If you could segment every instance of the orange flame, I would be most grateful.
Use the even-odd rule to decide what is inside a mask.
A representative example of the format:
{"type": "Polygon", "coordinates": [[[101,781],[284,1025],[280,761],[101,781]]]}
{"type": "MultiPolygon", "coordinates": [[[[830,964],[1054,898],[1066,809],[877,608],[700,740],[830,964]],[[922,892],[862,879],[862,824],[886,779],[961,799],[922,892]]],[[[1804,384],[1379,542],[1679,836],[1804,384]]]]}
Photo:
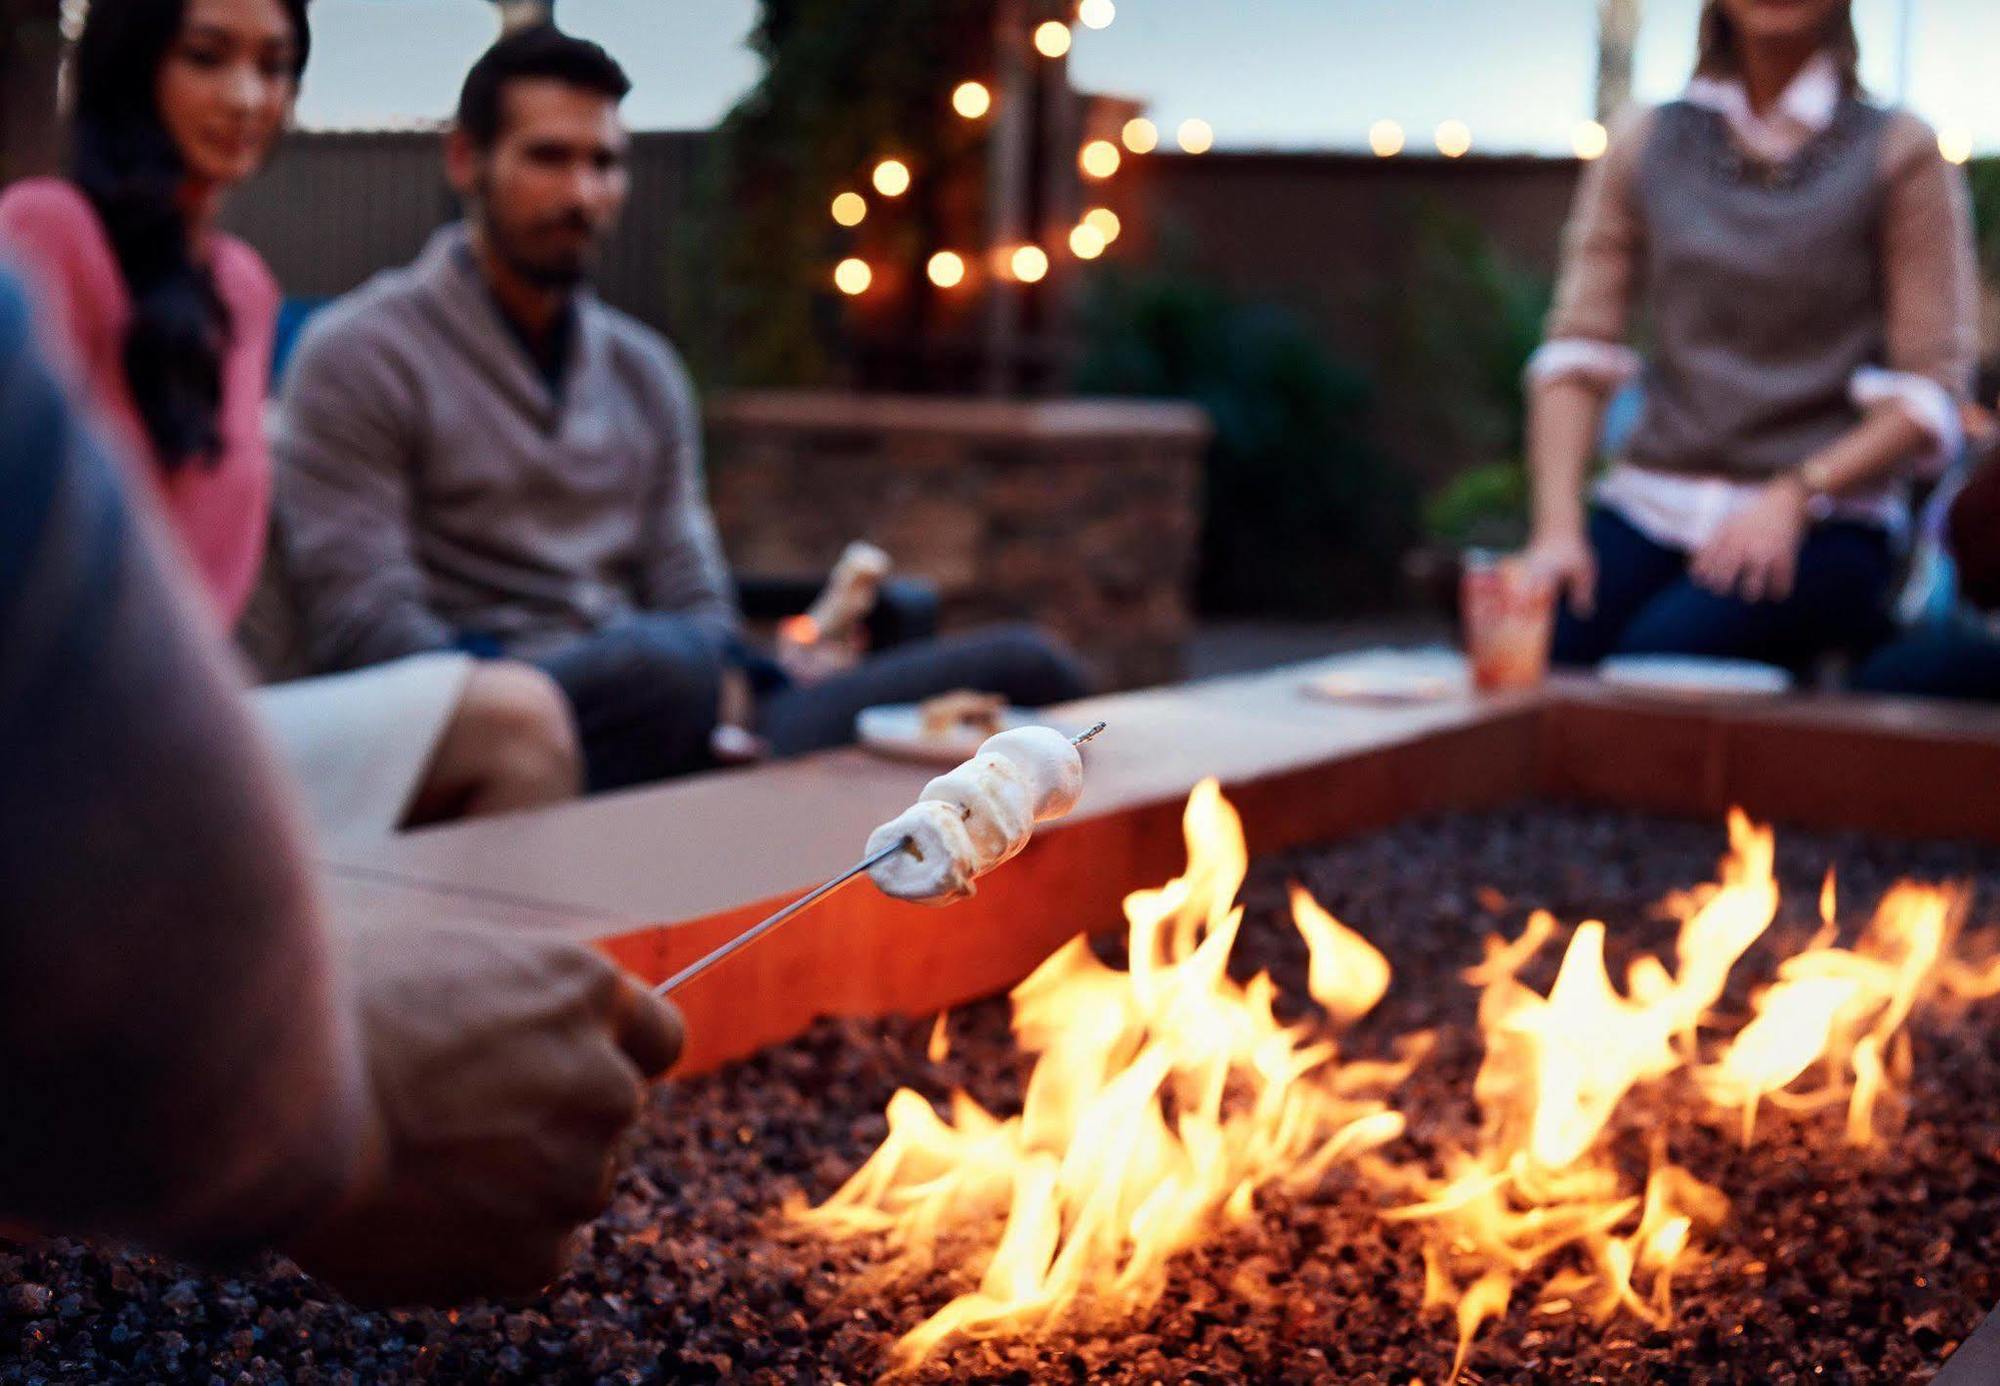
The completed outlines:
{"type": "MultiPolygon", "coordinates": [[[[1264,974],[1238,984],[1226,969],[1244,914],[1235,902],[1249,865],[1241,821],[1211,780],[1192,793],[1183,820],[1189,865],[1174,881],[1127,896],[1128,968],[1105,967],[1080,936],[1053,955],[1012,993],[1016,1040],[1037,1058],[1018,1117],[997,1117],[960,1092],[944,1115],[910,1089],[891,1098],[884,1144],[826,1204],[794,1215],[830,1236],[884,1235],[895,1267],[977,1266],[980,1279],[900,1340],[902,1365],[915,1365],[952,1338],[1044,1328],[1077,1308],[1141,1311],[1160,1296],[1172,1257],[1224,1224],[1249,1217],[1264,1189],[1311,1186],[1336,1164],[1353,1163],[1402,1201],[1383,1216],[1423,1228],[1424,1308],[1449,1311],[1458,1332],[1452,1380],[1462,1375],[1481,1326],[1507,1311],[1523,1281],[1540,1276],[1536,1311],[1671,1320],[1675,1279],[1702,1258],[1701,1237],[1728,1217],[1727,1196],[1671,1161],[1656,1138],[1644,1187],[1635,1187],[1612,1150],[1621,1107],[1633,1092],[1679,1074],[1751,1139],[1760,1103],[1806,1108],[1846,1103],[1849,1142],[1875,1143],[1879,1108],[1913,1067],[1906,1020],[1928,996],[1967,1000],[2000,994],[2000,956],[1975,964],[1951,955],[1963,892],[1908,883],[1891,890],[1852,948],[1839,947],[1838,899],[1831,870],[1819,891],[1820,932],[1754,997],[1752,1018],[1724,1040],[1700,1041],[1739,961],[1770,927],[1779,907],[1772,832],[1733,810],[1719,882],[1679,896],[1674,965],[1641,955],[1615,984],[1605,963],[1606,926],[1591,920],[1574,929],[1546,996],[1520,979],[1559,931],[1553,915],[1535,912],[1515,940],[1487,939],[1483,960],[1464,975],[1480,991],[1478,1022],[1487,1048],[1473,1084],[1482,1124],[1472,1147],[1444,1151],[1441,1170],[1396,1164],[1374,1153],[1403,1134],[1405,1118],[1384,1101],[1427,1051],[1428,1033],[1407,1037],[1396,1060],[1343,1062],[1328,1030],[1275,1018],[1276,985],[1264,974]]],[[[1388,960],[1295,884],[1291,915],[1309,951],[1309,991],[1336,1029],[1372,1012],[1392,982],[1388,960]]],[[[931,1035],[934,1061],[948,1052],[943,1015],[931,1035]]]]}
{"type": "Polygon", "coordinates": [[[1731,849],[1717,885],[1692,897],[1676,943],[1677,972],[1646,956],[1629,967],[1622,995],[1605,969],[1605,925],[1589,921],[1576,928],[1547,997],[1520,983],[1518,975],[1555,933],[1555,919],[1539,912],[1511,944],[1489,939],[1485,960],[1466,975],[1483,989],[1478,1019],[1488,1047],[1473,1088],[1483,1117],[1480,1146],[1449,1156],[1444,1177],[1396,1172],[1391,1180],[1416,1198],[1386,1216],[1428,1225],[1427,1299],[1455,1306],[1459,1338],[1453,1379],[1462,1371],[1478,1328],[1507,1309],[1518,1278],[1563,1252],[1579,1252],[1586,1268],[1567,1271],[1548,1282],[1552,1302],[1579,1302],[1599,1318],[1627,1309],[1659,1322],[1669,1315],[1671,1278],[1694,1257],[1693,1233],[1726,1213],[1724,1196],[1658,1155],[1643,1194],[1628,1193],[1604,1146],[1614,1112],[1636,1085],[1661,1079],[1685,1064],[1697,1026],[1723,993],[1732,966],[1769,926],[1778,904],[1772,835],[1737,812],[1730,816],[1731,849]],[[1634,1283],[1642,1271],[1651,1278],[1645,1294],[1634,1283]]]}
{"type": "MultiPolygon", "coordinates": [[[[1272,1012],[1277,989],[1266,974],[1239,985],[1225,970],[1243,913],[1234,903],[1249,860],[1239,820],[1213,780],[1198,786],[1185,809],[1188,870],[1165,887],[1128,896],[1129,967],[1121,973],[1099,962],[1081,936],[1056,953],[1013,992],[1014,1028],[1021,1048],[1038,1055],[1018,1117],[999,1118],[959,1093],[946,1119],[913,1091],[898,1092],[888,1106],[889,1137],[826,1204],[797,1215],[832,1236],[886,1232],[899,1260],[928,1265],[970,1236],[990,1248],[978,1287],[950,1301],[900,1341],[904,1363],[919,1361],[955,1334],[991,1334],[1047,1323],[1084,1301],[1141,1309],[1160,1295],[1170,1259],[1222,1221],[1246,1218],[1264,1188],[1315,1181],[1331,1166],[1395,1140],[1404,1122],[1378,1094],[1407,1075],[1416,1060],[1337,1067],[1337,1043],[1311,1025],[1282,1025],[1272,1012]]],[[[1371,1010],[1390,980],[1386,959],[1297,890],[1298,923],[1311,953],[1311,992],[1338,1022],[1371,1010]]]]}
{"type": "Polygon", "coordinates": [[[1825,1071],[1819,1091],[1793,1097],[1798,1106],[1848,1099],[1848,1138],[1856,1146],[1875,1142],[1874,1113],[1886,1081],[1884,1058],[1942,959],[1958,906],[1958,896],[1945,889],[1904,883],[1889,891],[1853,950],[1831,946],[1836,923],[1830,903],[1825,908],[1826,928],[1818,940],[1780,965],[1777,981],[1757,998],[1755,1016],[1728,1044],[1718,1062],[1697,1074],[1712,1102],[1742,1110],[1744,1143],[1751,1141],[1758,1101],[1781,1094],[1816,1065],[1825,1071]]]}

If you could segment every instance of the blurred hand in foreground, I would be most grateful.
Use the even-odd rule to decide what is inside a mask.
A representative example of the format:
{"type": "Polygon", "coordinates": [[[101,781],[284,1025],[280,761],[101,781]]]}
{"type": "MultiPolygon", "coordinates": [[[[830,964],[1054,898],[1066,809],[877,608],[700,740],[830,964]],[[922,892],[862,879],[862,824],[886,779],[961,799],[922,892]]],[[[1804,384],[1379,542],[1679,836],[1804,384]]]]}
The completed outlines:
{"type": "Polygon", "coordinates": [[[302,1266],[355,1300],[380,1304],[430,1303],[533,1293],[560,1273],[572,1231],[601,1210],[610,1196],[619,1141],[638,1115],[645,1082],[671,1067],[682,1045],[681,1017],[590,948],[568,940],[465,926],[359,927],[346,936],[375,1110],[370,1159],[352,1198],[286,1249],[302,1266]]]}

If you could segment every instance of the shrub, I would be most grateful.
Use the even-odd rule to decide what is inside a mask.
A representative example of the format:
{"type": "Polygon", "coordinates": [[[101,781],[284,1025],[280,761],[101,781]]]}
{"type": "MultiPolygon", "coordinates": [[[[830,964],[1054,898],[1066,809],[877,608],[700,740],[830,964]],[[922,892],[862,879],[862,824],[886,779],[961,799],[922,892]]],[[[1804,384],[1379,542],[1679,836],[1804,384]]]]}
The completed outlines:
{"type": "Polygon", "coordinates": [[[1414,496],[1406,480],[1386,466],[1366,440],[1370,390],[1360,374],[1337,363],[1304,325],[1284,309],[1243,301],[1184,272],[1134,274],[1105,272],[1094,286],[1083,313],[1082,358],[1073,383],[1079,393],[1184,398],[1205,407],[1217,429],[1205,470],[1206,509],[1198,591],[1201,609],[1216,615],[1327,616],[1383,606],[1397,594],[1397,561],[1414,533],[1414,496]]]}

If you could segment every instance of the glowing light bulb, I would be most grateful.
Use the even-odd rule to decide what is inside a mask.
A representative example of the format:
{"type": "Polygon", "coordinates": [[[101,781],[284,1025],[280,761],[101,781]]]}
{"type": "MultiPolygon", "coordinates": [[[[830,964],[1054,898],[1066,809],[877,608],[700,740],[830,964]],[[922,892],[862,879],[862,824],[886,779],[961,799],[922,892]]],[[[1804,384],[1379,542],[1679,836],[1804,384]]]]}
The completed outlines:
{"type": "Polygon", "coordinates": [[[839,193],[832,201],[831,214],[836,223],[844,227],[858,226],[865,218],[868,210],[866,201],[862,196],[851,191],[839,193]]]}
{"type": "Polygon", "coordinates": [[[1938,141],[1941,154],[1950,163],[1962,165],[1970,160],[1974,152],[1974,141],[1971,131],[1963,127],[1947,127],[1939,132],[1938,141]]]}
{"type": "Polygon", "coordinates": [[[1122,230],[1122,223],[1116,213],[1106,207],[1095,207],[1088,210],[1082,218],[1082,224],[1096,231],[1107,246],[1117,240],[1122,230]]]}
{"type": "Polygon", "coordinates": [[[1106,28],[1115,20],[1116,8],[1113,0],[1081,0],[1077,10],[1077,18],[1085,27],[1095,30],[1101,30],[1106,28]]]}
{"type": "Polygon", "coordinates": [[[1578,124],[1573,131],[1573,148],[1578,158],[1587,161],[1598,159],[1607,152],[1609,145],[1609,133],[1604,125],[1594,120],[1587,120],[1578,124]]]}
{"type": "Polygon", "coordinates": [[[961,256],[951,251],[940,251],[930,257],[927,266],[927,275],[931,282],[941,288],[953,288],[962,283],[966,274],[966,264],[961,256]]]}
{"type": "Polygon", "coordinates": [[[911,182],[911,173],[907,165],[896,159],[884,159],[873,170],[872,183],[879,194],[891,198],[900,196],[909,189],[911,182]]]}
{"type": "Polygon", "coordinates": [[[1092,140],[1079,151],[1079,166],[1086,175],[1095,179],[1107,179],[1116,173],[1121,163],[1121,156],[1117,146],[1107,140],[1092,140]]]}
{"type": "Polygon", "coordinates": [[[843,293],[850,296],[857,296],[866,292],[872,284],[873,277],[872,270],[868,263],[860,258],[851,257],[841,261],[835,269],[834,280],[836,287],[843,293]]]}
{"type": "Polygon", "coordinates": [[[1121,137],[1126,149],[1135,154],[1145,155],[1157,149],[1159,134],[1157,126],[1151,121],[1142,117],[1136,117],[1126,122],[1122,128],[1121,137]]]}
{"type": "Polygon", "coordinates": [[[1393,119],[1383,119],[1375,122],[1370,128],[1368,137],[1371,150],[1376,156],[1385,158],[1397,156],[1406,148],[1406,136],[1403,127],[1393,119]]]}
{"type": "Polygon", "coordinates": [[[1472,146],[1472,132],[1465,122],[1450,118],[1439,125],[1435,133],[1436,148],[1448,158],[1458,158],[1469,152],[1472,146]]]}
{"type": "Polygon", "coordinates": [[[1070,51],[1072,40],[1071,31],[1067,25],[1058,21],[1048,21],[1038,26],[1033,32],[1033,41],[1036,48],[1043,56],[1052,59],[1061,58],[1070,51]]]}
{"type": "Polygon", "coordinates": [[[1087,224],[1079,224],[1072,229],[1069,235],[1069,243],[1072,253],[1080,260],[1094,260],[1103,254],[1107,243],[1101,232],[1087,224]]]}
{"type": "Polygon", "coordinates": [[[991,92],[984,84],[976,81],[967,81],[957,85],[952,94],[951,103],[957,114],[969,120],[981,119],[990,111],[992,103],[991,92]]]}
{"type": "Polygon", "coordinates": [[[1197,155],[1206,153],[1213,147],[1213,130],[1206,121],[1196,118],[1191,118],[1182,122],[1177,131],[1178,144],[1185,153],[1197,155]]]}
{"type": "Polygon", "coordinates": [[[1049,257],[1038,245],[1023,245],[1014,251],[1008,263],[1015,278],[1025,283],[1038,282],[1046,276],[1049,268],[1049,257]]]}

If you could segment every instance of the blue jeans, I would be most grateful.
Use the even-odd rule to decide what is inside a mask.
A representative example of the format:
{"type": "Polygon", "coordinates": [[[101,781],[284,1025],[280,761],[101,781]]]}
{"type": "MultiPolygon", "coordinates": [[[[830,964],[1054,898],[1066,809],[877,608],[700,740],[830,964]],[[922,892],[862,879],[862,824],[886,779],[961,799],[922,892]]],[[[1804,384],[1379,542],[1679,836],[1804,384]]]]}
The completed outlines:
{"type": "Polygon", "coordinates": [[[1589,537],[1599,567],[1595,609],[1587,619],[1565,609],[1558,613],[1552,659],[1562,665],[1593,665],[1611,655],[1676,654],[1757,660],[1802,672],[1827,651],[1861,649],[1880,639],[1894,565],[1888,538],[1880,528],[1848,521],[1815,524],[1801,547],[1792,593],[1782,601],[1751,602],[1711,592],[1691,580],[1688,553],[1656,543],[1616,513],[1598,506],[1590,516],[1589,537]]]}
{"type": "Polygon", "coordinates": [[[1971,618],[1956,616],[1915,627],[1874,652],[1856,672],[1853,686],[1864,691],[1971,701],[2000,701],[2000,634],[1971,618]]]}
{"type": "MultiPolygon", "coordinates": [[[[684,616],[639,612],[534,660],[564,689],[577,718],[590,792],[602,792],[711,768],[709,741],[716,724],[723,670],[745,663],[741,653],[684,616]]],[[[1016,706],[1032,707],[1079,698],[1089,691],[1086,674],[1073,656],[1028,626],[1004,626],[897,647],[872,656],[848,672],[810,686],[792,684],[776,673],[757,681],[757,726],[778,756],[790,756],[851,742],[858,712],[877,703],[915,702],[963,687],[1001,694],[1016,706]]]]}

